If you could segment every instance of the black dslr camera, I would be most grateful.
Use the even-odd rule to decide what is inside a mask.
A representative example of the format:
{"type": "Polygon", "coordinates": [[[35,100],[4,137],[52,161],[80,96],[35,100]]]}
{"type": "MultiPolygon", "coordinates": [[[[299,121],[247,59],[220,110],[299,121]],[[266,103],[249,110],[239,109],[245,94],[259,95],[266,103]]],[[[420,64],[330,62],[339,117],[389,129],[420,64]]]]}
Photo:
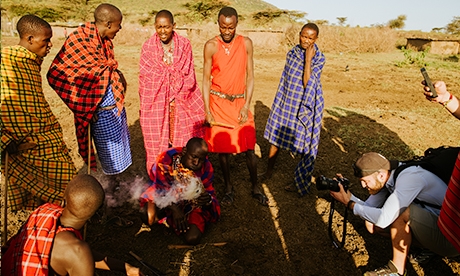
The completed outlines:
{"type": "Polygon", "coordinates": [[[316,186],[318,190],[330,190],[335,192],[339,192],[340,190],[339,186],[338,185],[339,183],[343,185],[345,191],[347,191],[349,187],[350,181],[346,178],[342,177],[335,179],[328,178],[322,175],[320,177],[316,179],[316,186]]]}
{"type": "MultiPolygon", "coordinates": [[[[328,178],[322,175],[316,178],[316,186],[318,190],[328,190],[336,192],[340,191],[338,184],[342,184],[345,191],[347,191],[349,187],[350,183],[347,178],[341,177],[334,179],[328,178]]],[[[343,218],[343,226],[342,237],[341,241],[336,238],[333,234],[332,226],[333,222],[333,216],[335,209],[335,203],[336,201],[333,197],[330,206],[329,218],[328,225],[328,234],[333,244],[336,248],[340,248],[344,246],[346,234],[346,230],[348,211],[345,207],[343,218]]]]}

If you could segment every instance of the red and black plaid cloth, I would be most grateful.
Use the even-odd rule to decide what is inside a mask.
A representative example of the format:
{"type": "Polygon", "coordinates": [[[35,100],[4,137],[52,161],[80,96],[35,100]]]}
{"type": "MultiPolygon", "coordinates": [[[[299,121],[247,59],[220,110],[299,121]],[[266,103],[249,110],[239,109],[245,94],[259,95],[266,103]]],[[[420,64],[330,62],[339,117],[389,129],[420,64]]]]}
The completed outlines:
{"type": "Polygon", "coordinates": [[[63,208],[55,204],[47,203],[37,208],[29,217],[27,221],[21,228],[16,235],[11,238],[6,245],[7,249],[5,253],[2,257],[2,275],[48,275],[50,267],[50,256],[56,234],[63,231],[70,231],[74,233],[78,239],[83,240],[79,231],[73,228],[58,226],[60,216],[61,217],[63,208]]]}
{"type": "MultiPolygon", "coordinates": [[[[114,57],[113,45],[111,39],[101,39],[96,26],[94,22],[88,22],[69,35],[63,46],[55,58],[51,65],[47,75],[48,81],[51,86],[73,112],[75,117],[76,133],[79,146],[79,153],[87,163],[88,159],[88,126],[109,85],[111,85],[117,105],[118,110],[122,110],[124,98],[124,87],[121,80],[122,78],[121,72],[117,71],[118,64],[114,57]]],[[[91,167],[96,169],[96,162],[92,149],[91,167]]]]}
{"type": "Polygon", "coordinates": [[[460,252],[460,154],[459,152],[455,165],[447,190],[444,199],[438,221],[438,225],[441,231],[448,240],[454,245],[456,249],[460,252]]]}

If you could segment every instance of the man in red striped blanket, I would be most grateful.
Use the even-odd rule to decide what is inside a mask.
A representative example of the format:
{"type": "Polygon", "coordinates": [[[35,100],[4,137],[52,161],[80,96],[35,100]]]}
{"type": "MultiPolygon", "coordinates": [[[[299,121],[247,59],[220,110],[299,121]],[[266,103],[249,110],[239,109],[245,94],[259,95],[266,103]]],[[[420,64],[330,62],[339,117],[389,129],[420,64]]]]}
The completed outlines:
{"type": "Polygon", "coordinates": [[[124,272],[128,275],[141,275],[139,269],[121,261],[101,255],[100,253],[92,252],[89,246],[82,238],[80,230],[103,203],[105,195],[101,185],[95,178],[89,175],[77,175],[68,185],[64,193],[65,207],[50,203],[46,203],[37,208],[31,215],[15,236],[9,240],[2,255],[1,271],[3,275],[94,275],[94,268],[124,272]]]}

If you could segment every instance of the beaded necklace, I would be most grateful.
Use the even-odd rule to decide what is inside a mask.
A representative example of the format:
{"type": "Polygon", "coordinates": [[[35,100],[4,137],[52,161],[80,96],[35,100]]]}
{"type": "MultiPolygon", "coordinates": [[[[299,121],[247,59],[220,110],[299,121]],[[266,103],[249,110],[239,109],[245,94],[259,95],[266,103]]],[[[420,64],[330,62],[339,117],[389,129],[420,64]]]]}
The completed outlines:
{"type": "Polygon", "coordinates": [[[173,62],[174,44],[174,42],[172,39],[170,46],[169,46],[161,42],[162,47],[164,55],[163,56],[163,62],[168,65],[171,65],[173,62]]]}
{"type": "Polygon", "coordinates": [[[223,43],[222,46],[224,50],[226,55],[230,55],[230,51],[236,38],[237,37],[234,37],[231,42],[232,43],[227,43],[222,40],[223,43]],[[227,47],[223,45],[225,45],[230,45],[227,47]]]}

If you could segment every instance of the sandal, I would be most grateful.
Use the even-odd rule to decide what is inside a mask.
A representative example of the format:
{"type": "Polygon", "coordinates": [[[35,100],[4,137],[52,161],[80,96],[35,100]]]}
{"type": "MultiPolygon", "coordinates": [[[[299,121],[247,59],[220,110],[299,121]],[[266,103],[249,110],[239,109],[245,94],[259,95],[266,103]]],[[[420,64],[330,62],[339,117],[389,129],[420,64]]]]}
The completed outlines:
{"type": "Polygon", "coordinates": [[[107,224],[108,223],[113,221],[114,224],[119,227],[125,228],[130,227],[134,224],[133,221],[126,219],[123,218],[119,216],[115,216],[107,220],[107,224]]]}
{"type": "Polygon", "coordinates": [[[227,192],[224,196],[221,201],[221,204],[225,206],[229,206],[233,204],[234,200],[234,193],[232,192],[227,192]]]}
{"type": "Polygon", "coordinates": [[[260,193],[255,193],[253,192],[251,193],[253,198],[257,200],[260,204],[264,206],[268,206],[268,202],[269,202],[267,197],[263,194],[259,192],[260,193]]]}
{"type": "Polygon", "coordinates": [[[298,190],[295,184],[290,184],[284,187],[285,191],[292,192],[298,192],[298,190]]]}

